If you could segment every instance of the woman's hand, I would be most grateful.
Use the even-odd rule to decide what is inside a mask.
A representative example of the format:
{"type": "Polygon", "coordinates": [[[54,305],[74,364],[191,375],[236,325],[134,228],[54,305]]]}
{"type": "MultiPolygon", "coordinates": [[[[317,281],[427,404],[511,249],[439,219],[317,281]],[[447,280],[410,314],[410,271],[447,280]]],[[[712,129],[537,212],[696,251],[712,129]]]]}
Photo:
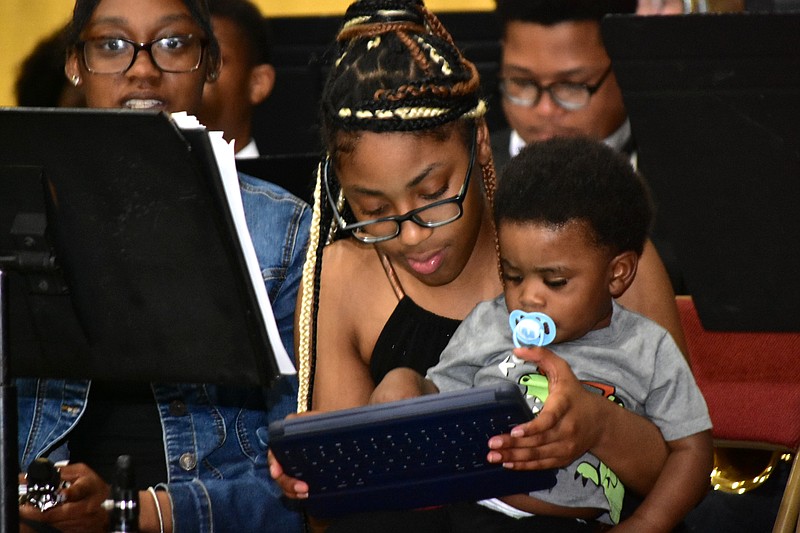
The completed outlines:
{"type": "MultiPolygon", "coordinates": [[[[308,498],[309,488],[306,482],[290,476],[284,472],[282,467],[273,453],[269,448],[267,455],[270,475],[278,484],[285,496],[291,499],[304,499],[308,498]]],[[[294,413],[287,415],[287,419],[303,416],[312,416],[319,413],[318,411],[306,411],[302,413],[294,413]]]]}
{"type": "Polygon", "coordinates": [[[598,424],[599,415],[593,395],[584,389],[566,362],[545,348],[519,348],[514,350],[515,355],[537,365],[540,371],[547,376],[549,392],[542,410],[534,420],[516,427],[508,434],[492,437],[489,442],[488,462],[501,463],[508,469],[528,470],[565,467],[593,447],[600,437],[601,431],[598,424]]]}
{"type": "MultiPolygon", "coordinates": [[[[305,482],[286,474],[271,449],[268,449],[267,458],[271,477],[276,481],[285,496],[291,499],[308,499],[309,487],[305,482]]],[[[287,415],[287,419],[301,416],[312,415],[313,411],[308,411],[300,414],[296,413],[287,415]]]]}
{"type": "Polygon", "coordinates": [[[102,508],[102,503],[110,496],[110,488],[94,471],[84,464],[65,465],[60,468],[61,479],[70,483],[68,487],[62,490],[64,502],[43,512],[30,505],[20,505],[20,518],[49,524],[64,533],[105,533],[108,529],[109,519],[108,512],[102,508]]]}
{"type": "Polygon", "coordinates": [[[268,450],[268,460],[270,475],[278,484],[285,496],[291,499],[304,499],[308,498],[309,487],[305,482],[287,475],[283,470],[281,465],[275,457],[271,450],[268,450]]]}

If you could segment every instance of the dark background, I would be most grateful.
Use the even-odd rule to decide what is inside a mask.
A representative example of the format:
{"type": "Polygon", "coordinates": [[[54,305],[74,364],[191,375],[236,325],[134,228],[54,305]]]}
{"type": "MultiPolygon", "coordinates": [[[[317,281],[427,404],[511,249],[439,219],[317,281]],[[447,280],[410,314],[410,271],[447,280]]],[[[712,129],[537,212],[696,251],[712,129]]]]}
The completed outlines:
{"type": "MultiPolygon", "coordinates": [[[[335,58],[335,50],[329,48],[341,23],[341,16],[326,17],[280,18],[270,19],[273,33],[273,64],[276,69],[276,83],[272,94],[256,111],[253,134],[263,155],[320,154],[320,139],[318,121],[318,105],[328,66],[335,58]]],[[[468,59],[474,62],[480,73],[485,93],[489,100],[490,109],[488,118],[491,129],[505,125],[499,102],[495,94],[499,55],[499,24],[492,12],[472,12],[468,13],[444,13],[440,18],[468,59]]]]}

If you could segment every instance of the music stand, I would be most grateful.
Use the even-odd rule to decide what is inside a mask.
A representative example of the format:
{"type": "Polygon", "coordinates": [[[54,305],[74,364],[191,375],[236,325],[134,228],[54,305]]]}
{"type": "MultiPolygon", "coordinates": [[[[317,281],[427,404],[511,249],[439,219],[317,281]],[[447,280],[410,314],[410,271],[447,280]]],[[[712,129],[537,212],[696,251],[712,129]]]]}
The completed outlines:
{"type": "MultiPolygon", "coordinates": [[[[126,111],[0,108],[0,263],[4,317],[0,320],[3,405],[3,453],[14,454],[3,458],[4,513],[11,522],[17,513],[16,504],[16,412],[11,377],[241,384],[268,386],[283,373],[293,373],[293,367],[280,341],[251,244],[235,207],[235,197],[227,189],[208,134],[204,129],[181,129],[164,113],[126,111]]],[[[230,168],[236,177],[231,149],[230,168]]]]}
{"type": "Polygon", "coordinates": [[[800,195],[800,82],[800,13],[740,13],[675,16],[610,16],[603,19],[600,29],[624,98],[638,150],[639,167],[653,191],[657,205],[656,228],[671,243],[705,329],[723,331],[800,331],[800,234],[800,220],[796,205],[800,195]]]}

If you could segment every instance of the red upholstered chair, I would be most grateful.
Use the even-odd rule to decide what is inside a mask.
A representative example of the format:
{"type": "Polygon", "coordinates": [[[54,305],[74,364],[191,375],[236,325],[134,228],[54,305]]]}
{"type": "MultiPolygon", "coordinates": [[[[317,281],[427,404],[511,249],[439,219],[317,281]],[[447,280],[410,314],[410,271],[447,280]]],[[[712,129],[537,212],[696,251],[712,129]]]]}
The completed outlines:
{"type": "Polygon", "coordinates": [[[743,448],[765,449],[790,452],[795,456],[772,533],[800,532],[798,513],[800,509],[800,461],[797,453],[800,449],[800,333],[778,333],[720,332],[704,330],[691,297],[678,296],[677,303],[687,342],[693,372],[707,402],[714,427],[713,434],[716,447],[733,446],[743,448]]]}

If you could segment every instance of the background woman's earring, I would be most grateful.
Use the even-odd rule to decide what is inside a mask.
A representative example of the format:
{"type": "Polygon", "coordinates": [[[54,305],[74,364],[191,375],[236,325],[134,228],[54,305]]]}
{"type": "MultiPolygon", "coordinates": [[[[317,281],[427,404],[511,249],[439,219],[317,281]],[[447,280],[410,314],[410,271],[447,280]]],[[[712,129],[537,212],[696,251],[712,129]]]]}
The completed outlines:
{"type": "Polygon", "coordinates": [[[73,75],[70,79],[72,85],[77,87],[80,82],[80,77],[77,75],[73,75]]]}

